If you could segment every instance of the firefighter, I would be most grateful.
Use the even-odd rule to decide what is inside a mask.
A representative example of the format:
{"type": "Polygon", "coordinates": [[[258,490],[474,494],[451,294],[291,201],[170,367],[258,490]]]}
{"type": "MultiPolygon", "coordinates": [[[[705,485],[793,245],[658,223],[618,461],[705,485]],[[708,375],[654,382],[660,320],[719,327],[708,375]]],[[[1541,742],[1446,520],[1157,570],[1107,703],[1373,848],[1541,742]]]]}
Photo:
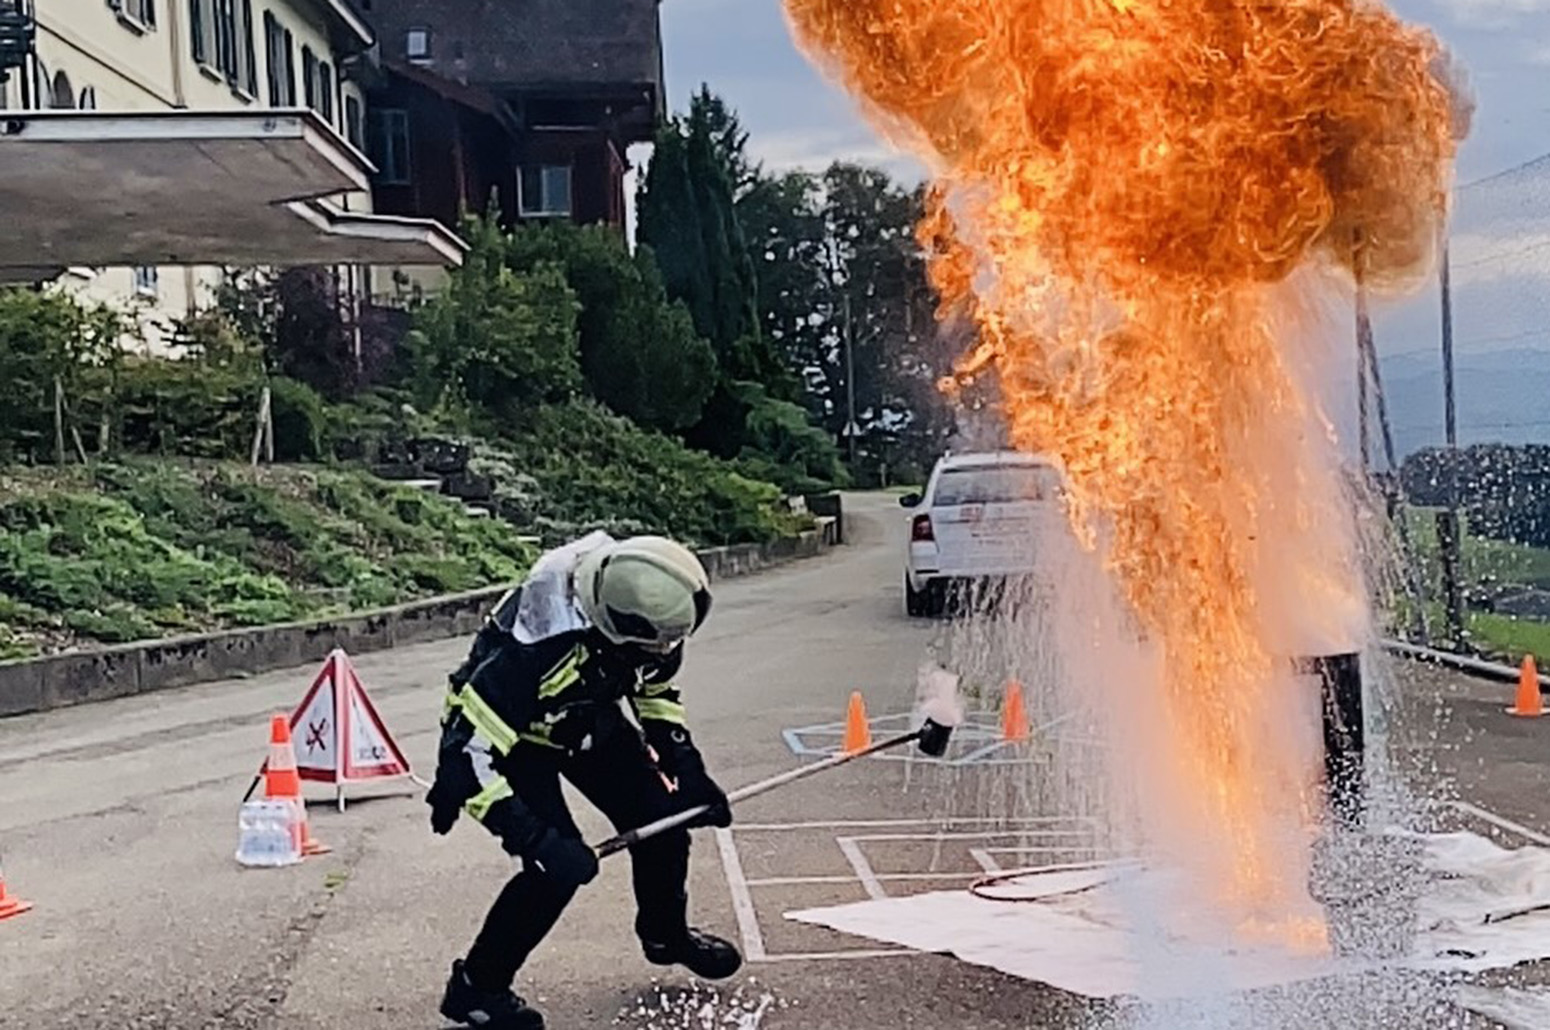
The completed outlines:
{"type": "MultiPolygon", "coordinates": [[[[705,569],[690,550],[663,537],[644,536],[621,540],[595,533],[542,557],[522,585],[505,596],[481,629],[464,664],[450,677],[435,782],[428,796],[433,832],[445,835],[464,810],[491,832],[523,866],[498,895],[466,957],[455,961],[440,1011],[455,1022],[498,1030],[540,1030],[544,1019],[511,990],[515,975],[579,889],[598,873],[597,854],[583,841],[561,793],[563,776],[622,832],[701,804],[710,811],[689,826],[729,826],[732,819],[725,795],[709,774],[686,725],[684,708],[673,678],[681,666],[685,641],[704,623],[712,603],[705,569]]],[[[647,960],[658,965],[681,964],[707,980],[731,977],[743,960],[733,944],[690,927],[687,920],[688,826],[649,839],[631,849],[637,932],[647,960]]]]}

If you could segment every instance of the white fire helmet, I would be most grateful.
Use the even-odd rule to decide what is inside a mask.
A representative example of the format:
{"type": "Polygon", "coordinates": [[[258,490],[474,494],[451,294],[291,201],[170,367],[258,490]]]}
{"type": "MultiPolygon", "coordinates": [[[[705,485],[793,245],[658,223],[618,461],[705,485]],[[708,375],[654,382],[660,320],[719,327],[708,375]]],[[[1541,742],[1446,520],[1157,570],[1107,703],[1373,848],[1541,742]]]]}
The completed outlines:
{"type": "Polygon", "coordinates": [[[635,645],[659,653],[670,652],[702,626],[711,605],[708,574],[696,556],[683,545],[659,536],[638,536],[601,546],[586,554],[577,565],[574,582],[578,603],[590,622],[614,643],[635,645]]]}

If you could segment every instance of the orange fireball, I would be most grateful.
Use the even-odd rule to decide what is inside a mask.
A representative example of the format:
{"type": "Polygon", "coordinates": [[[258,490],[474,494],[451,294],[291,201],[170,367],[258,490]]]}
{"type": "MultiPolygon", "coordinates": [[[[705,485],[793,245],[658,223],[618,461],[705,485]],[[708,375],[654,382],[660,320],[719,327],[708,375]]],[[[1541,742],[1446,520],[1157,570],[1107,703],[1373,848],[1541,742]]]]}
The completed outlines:
{"type": "Polygon", "coordinates": [[[1163,705],[1174,775],[1194,804],[1188,820],[1224,856],[1220,879],[1247,919],[1298,895],[1297,865],[1280,862],[1286,821],[1299,815],[1286,793],[1275,728],[1264,725],[1285,684],[1280,626],[1292,598],[1312,625],[1364,603],[1358,572],[1337,540],[1346,536],[1336,462],[1298,372],[1307,327],[1292,320],[1288,278],[1404,289],[1427,275],[1444,216],[1463,112],[1438,41],[1374,3],[1330,0],[785,0],[794,33],[811,57],[856,92],[885,134],[924,157],[935,178],[927,217],[919,228],[944,316],[972,320],[980,335],[959,376],[994,373],[1009,430],[1018,447],[1059,455],[1071,476],[1078,529],[1103,526],[1107,559],[1141,621],[1163,652],[1163,705]]]}

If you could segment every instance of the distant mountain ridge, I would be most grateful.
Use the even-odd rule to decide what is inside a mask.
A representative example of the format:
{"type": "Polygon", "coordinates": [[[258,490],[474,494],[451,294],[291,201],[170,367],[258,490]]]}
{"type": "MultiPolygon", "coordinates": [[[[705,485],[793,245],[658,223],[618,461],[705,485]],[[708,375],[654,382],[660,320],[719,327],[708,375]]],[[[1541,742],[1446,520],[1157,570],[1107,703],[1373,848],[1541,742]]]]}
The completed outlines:
{"type": "MultiPolygon", "coordinates": [[[[1514,349],[1455,356],[1459,442],[1464,445],[1488,442],[1521,443],[1550,443],[1550,351],[1514,349]]],[[[1382,359],[1382,369],[1396,448],[1402,457],[1427,446],[1444,444],[1444,396],[1439,354],[1403,354],[1382,359]]]]}

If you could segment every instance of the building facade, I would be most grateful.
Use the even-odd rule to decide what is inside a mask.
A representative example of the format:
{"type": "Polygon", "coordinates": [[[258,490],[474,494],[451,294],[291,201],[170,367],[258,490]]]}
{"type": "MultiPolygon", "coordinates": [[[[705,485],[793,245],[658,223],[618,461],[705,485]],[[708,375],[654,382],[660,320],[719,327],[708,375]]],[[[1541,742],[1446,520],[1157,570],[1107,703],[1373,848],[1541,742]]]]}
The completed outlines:
{"type": "MultiPolygon", "coordinates": [[[[374,73],[369,57],[374,38],[369,24],[348,0],[0,0],[31,12],[35,24],[33,54],[0,85],[0,107],[16,110],[81,109],[108,112],[183,111],[256,111],[278,108],[307,108],[357,149],[364,146],[366,84],[374,73]]],[[[58,281],[90,299],[129,304],[141,313],[146,335],[154,350],[165,342],[169,322],[208,302],[221,273],[215,267],[150,265],[137,267],[72,267],[64,270],[58,281]]],[[[357,190],[338,199],[347,210],[370,211],[370,193],[357,190]]],[[[364,273],[351,268],[343,272],[357,288],[365,284],[364,273]]]]}
{"type": "Polygon", "coordinates": [[[504,222],[555,217],[625,227],[629,146],[650,141],[664,113],[662,50],[658,0],[525,0],[520,4],[490,0],[361,0],[361,9],[376,29],[386,77],[371,93],[366,136],[370,155],[379,169],[374,185],[375,205],[380,212],[451,220],[461,208],[484,210],[493,195],[504,222]]]}

